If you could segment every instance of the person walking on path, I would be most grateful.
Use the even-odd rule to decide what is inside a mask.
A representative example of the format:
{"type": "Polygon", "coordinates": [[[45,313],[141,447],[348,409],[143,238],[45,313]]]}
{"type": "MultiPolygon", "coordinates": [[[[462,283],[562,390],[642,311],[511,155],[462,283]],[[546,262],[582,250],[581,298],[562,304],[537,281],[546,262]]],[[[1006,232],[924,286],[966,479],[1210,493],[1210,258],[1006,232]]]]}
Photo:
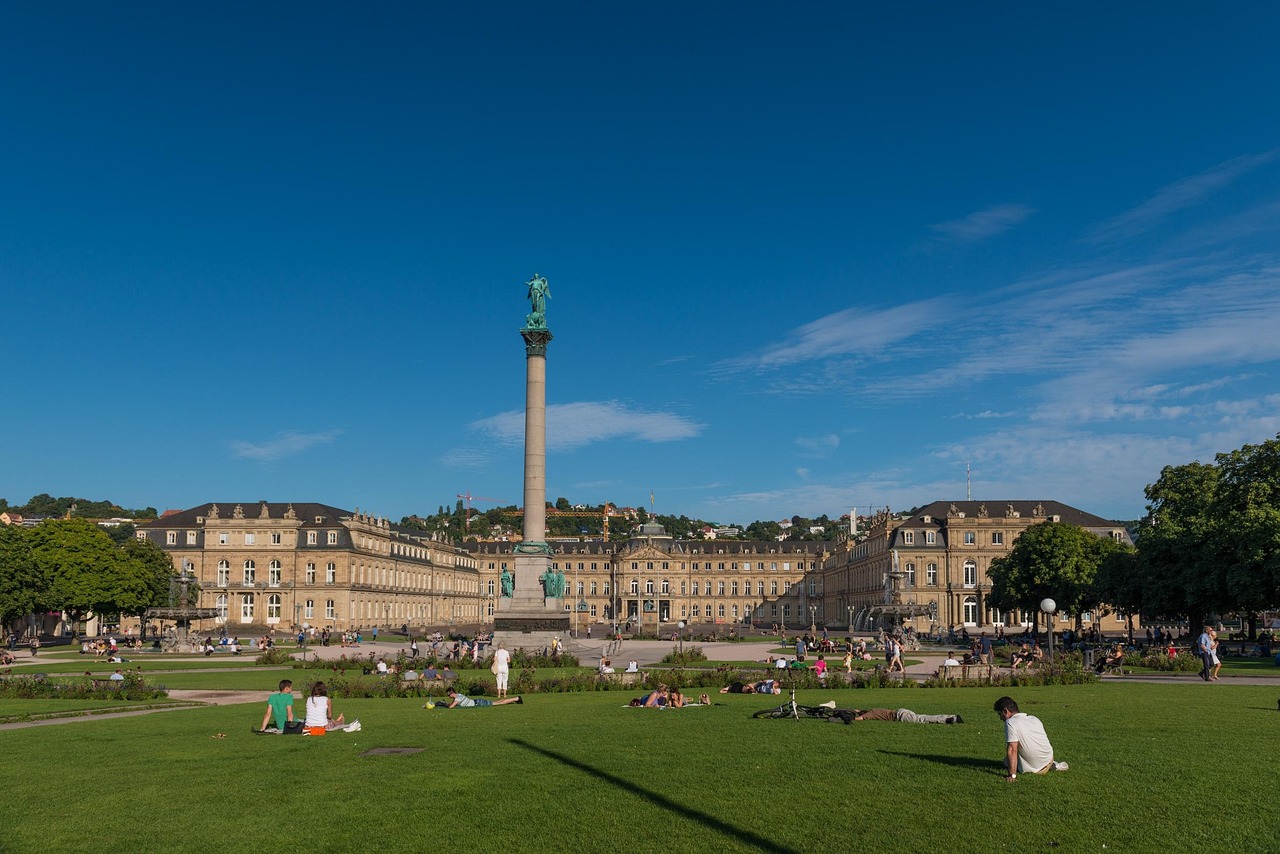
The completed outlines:
{"type": "Polygon", "coordinates": [[[1198,638],[1196,644],[1196,650],[1202,661],[1202,669],[1198,675],[1206,682],[1212,681],[1213,665],[1213,639],[1211,635],[1212,627],[1205,625],[1201,634],[1198,638]]]}
{"type": "Polygon", "coordinates": [[[1003,696],[994,703],[994,710],[1005,723],[1006,754],[1005,758],[1006,770],[1005,779],[1011,782],[1016,780],[1018,772],[1044,774],[1051,770],[1067,771],[1069,767],[1066,762],[1055,761],[1053,748],[1048,739],[1042,723],[1038,718],[1020,712],[1017,704],[1011,697],[1003,696]]]}

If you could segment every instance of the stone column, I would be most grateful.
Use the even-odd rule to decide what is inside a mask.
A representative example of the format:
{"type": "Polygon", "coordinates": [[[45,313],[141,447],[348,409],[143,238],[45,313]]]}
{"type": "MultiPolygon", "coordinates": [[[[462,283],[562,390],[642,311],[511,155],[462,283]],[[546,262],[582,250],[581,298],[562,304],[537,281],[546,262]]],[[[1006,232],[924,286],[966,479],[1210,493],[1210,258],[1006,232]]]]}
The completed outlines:
{"type": "Polygon", "coordinates": [[[526,343],[526,402],[523,505],[524,509],[523,545],[545,544],[546,453],[546,346],[553,337],[549,330],[521,329],[521,334],[526,343]]]}

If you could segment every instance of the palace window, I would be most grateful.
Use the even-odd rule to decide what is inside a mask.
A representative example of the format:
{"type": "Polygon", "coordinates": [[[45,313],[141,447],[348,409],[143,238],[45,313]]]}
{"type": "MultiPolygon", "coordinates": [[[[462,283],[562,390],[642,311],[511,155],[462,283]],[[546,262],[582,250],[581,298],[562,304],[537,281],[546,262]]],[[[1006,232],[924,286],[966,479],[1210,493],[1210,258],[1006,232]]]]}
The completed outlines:
{"type": "Polygon", "coordinates": [[[999,531],[993,531],[991,534],[992,545],[1004,545],[1004,539],[1003,532],[999,531]]]}
{"type": "Polygon", "coordinates": [[[906,574],[905,583],[907,587],[916,587],[916,565],[912,562],[910,562],[905,565],[906,574]]]}
{"type": "Polygon", "coordinates": [[[225,587],[229,586],[229,575],[230,571],[229,562],[225,560],[221,560],[218,564],[217,569],[217,581],[216,583],[218,587],[225,587]]]}
{"type": "Polygon", "coordinates": [[[229,545],[229,533],[225,532],[220,532],[218,536],[220,545],[229,545]]]}
{"type": "Polygon", "coordinates": [[[914,545],[914,532],[910,531],[904,531],[903,534],[903,545],[914,545]]]}
{"type": "Polygon", "coordinates": [[[936,545],[936,531],[925,531],[925,541],[927,545],[936,545]]]}
{"type": "Polygon", "coordinates": [[[929,586],[936,586],[937,582],[937,563],[932,563],[927,564],[926,575],[926,584],[929,586]]]}
{"type": "Polygon", "coordinates": [[[282,534],[278,532],[273,532],[270,536],[271,540],[271,544],[276,545],[282,544],[282,534]]]}
{"type": "Polygon", "coordinates": [[[252,621],[254,613],[254,594],[250,593],[241,594],[241,620],[247,622],[252,621]]]}
{"type": "Polygon", "coordinates": [[[282,566],[280,561],[276,560],[272,560],[269,565],[269,586],[277,587],[281,584],[282,578],[282,566]]]}
{"type": "Polygon", "coordinates": [[[966,560],[963,566],[964,580],[963,582],[965,587],[972,587],[976,586],[977,580],[977,570],[976,563],[972,560],[966,560]]]}
{"type": "Polygon", "coordinates": [[[967,596],[963,602],[963,622],[967,625],[976,625],[977,621],[977,601],[975,596],[967,596]]]}
{"type": "Polygon", "coordinates": [[[718,595],[723,596],[725,595],[725,581],[720,581],[717,586],[718,590],[717,591],[718,595]]]}
{"type": "Polygon", "coordinates": [[[244,534],[244,545],[254,545],[256,542],[256,537],[254,533],[248,532],[244,534]]]}
{"type": "Polygon", "coordinates": [[[331,620],[336,618],[335,601],[334,599],[326,600],[326,605],[325,610],[326,618],[331,620]]]}
{"type": "Polygon", "coordinates": [[[316,545],[318,541],[317,535],[317,531],[307,531],[306,541],[308,545],[316,545]]]}
{"type": "Polygon", "coordinates": [[[252,560],[245,560],[243,567],[243,584],[250,585],[254,583],[256,579],[256,563],[252,560]]]}
{"type": "Polygon", "coordinates": [[[661,594],[670,594],[670,583],[668,579],[662,579],[661,584],[661,594]]]}
{"type": "Polygon", "coordinates": [[[177,531],[167,531],[166,534],[166,544],[171,545],[176,545],[177,541],[177,531]]]}
{"type": "Polygon", "coordinates": [[[187,531],[186,534],[186,539],[187,545],[197,545],[197,532],[193,531],[187,531]]]}
{"type": "Polygon", "coordinates": [[[330,545],[336,545],[338,541],[338,533],[335,531],[329,531],[327,535],[327,543],[330,545]]]}
{"type": "Polygon", "coordinates": [[[281,615],[281,596],[278,594],[273,594],[268,597],[267,606],[267,619],[279,619],[281,615]]]}
{"type": "Polygon", "coordinates": [[[332,562],[327,564],[326,571],[326,584],[332,584],[336,583],[336,564],[332,562]]]}
{"type": "Polygon", "coordinates": [[[217,611],[217,618],[218,622],[225,623],[228,617],[228,598],[226,594],[218,594],[215,600],[215,607],[217,611]]]}
{"type": "Polygon", "coordinates": [[[975,532],[971,531],[966,531],[964,534],[964,545],[976,545],[976,536],[975,532]]]}
{"type": "Polygon", "coordinates": [[[312,585],[316,583],[316,567],[314,563],[307,563],[305,569],[305,584],[312,585]]]}
{"type": "Polygon", "coordinates": [[[314,619],[315,613],[314,600],[310,599],[306,599],[304,607],[304,617],[309,620],[314,619]]]}
{"type": "Polygon", "coordinates": [[[639,583],[638,579],[632,579],[630,582],[630,590],[631,594],[638,595],[639,591],[639,583]]]}

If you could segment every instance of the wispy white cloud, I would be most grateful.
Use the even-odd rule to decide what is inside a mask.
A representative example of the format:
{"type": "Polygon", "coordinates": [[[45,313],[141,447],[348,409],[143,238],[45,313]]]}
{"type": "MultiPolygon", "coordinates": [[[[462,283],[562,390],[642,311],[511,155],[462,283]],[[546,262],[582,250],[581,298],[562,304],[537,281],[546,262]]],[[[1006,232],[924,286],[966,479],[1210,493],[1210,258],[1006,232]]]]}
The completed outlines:
{"type": "Polygon", "coordinates": [[[308,433],[284,430],[268,441],[257,443],[244,440],[238,440],[231,443],[233,457],[263,461],[272,461],[300,453],[318,445],[332,443],[341,433],[340,429],[308,433]]]}
{"type": "Polygon", "coordinates": [[[1092,233],[1090,239],[1095,242],[1105,242],[1133,236],[1145,230],[1172,213],[1198,204],[1216,191],[1227,186],[1245,174],[1274,160],[1280,152],[1279,148],[1259,154],[1241,156],[1226,161],[1200,173],[1168,184],[1143,203],[1099,225],[1092,233]]]}
{"type": "Polygon", "coordinates": [[[1025,205],[1015,204],[1001,204],[971,213],[959,219],[930,225],[929,228],[947,240],[959,243],[970,243],[984,240],[1007,231],[1025,220],[1034,213],[1035,209],[1025,205]]]}
{"type": "Polygon", "coordinates": [[[825,457],[835,452],[840,446],[840,437],[832,432],[821,436],[811,437],[798,437],[793,441],[805,456],[825,457]]]}
{"type": "MultiPolygon", "coordinates": [[[[667,412],[640,410],[616,401],[580,402],[548,406],[546,412],[547,448],[555,450],[568,450],[598,442],[618,439],[654,442],[664,442],[695,438],[705,427],[689,418],[667,412]]],[[[522,444],[524,438],[525,414],[523,410],[512,410],[476,421],[468,426],[501,444],[512,445],[522,444]]]]}
{"type": "Polygon", "coordinates": [[[492,460],[493,456],[488,450],[479,448],[469,448],[463,447],[450,450],[444,453],[439,457],[439,461],[443,466],[456,469],[477,469],[488,465],[492,460]]]}
{"type": "Polygon", "coordinates": [[[860,307],[846,309],[823,317],[802,326],[789,333],[784,342],[769,348],[759,356],[746,356],[725,364],[727,368],[773,367],[846,355],[876,356],[888,347],[919,335],[934,327],[947,323],[959,301],[952,297],[937,297],[879,310],[860,307]]]}
{"type": "Polygon", "coordinates": [[[985,410],[977,413],[959,413],[949,417],[953,419],[983,420],[990,419],[1000,419],[1013,417],[1016,414],[1012,412],[998,412],[989,410],[985,410]]]}

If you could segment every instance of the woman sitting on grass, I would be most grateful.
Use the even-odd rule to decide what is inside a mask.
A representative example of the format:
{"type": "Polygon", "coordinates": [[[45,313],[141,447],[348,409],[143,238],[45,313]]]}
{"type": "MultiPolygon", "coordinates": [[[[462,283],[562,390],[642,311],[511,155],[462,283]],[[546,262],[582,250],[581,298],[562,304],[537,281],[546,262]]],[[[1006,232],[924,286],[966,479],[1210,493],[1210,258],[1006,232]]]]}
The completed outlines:
{"type": "Polygon", "coordinates": [[[324,735],[328,729],[341,728],[344,724],[344,715],[340,715],[334,720],[331,700],[327,694],[327,688],[323,681],[319,681],[314,685],[306,704],[306,714],[304,726],[307,733],[311,735],[324,735]]]}

